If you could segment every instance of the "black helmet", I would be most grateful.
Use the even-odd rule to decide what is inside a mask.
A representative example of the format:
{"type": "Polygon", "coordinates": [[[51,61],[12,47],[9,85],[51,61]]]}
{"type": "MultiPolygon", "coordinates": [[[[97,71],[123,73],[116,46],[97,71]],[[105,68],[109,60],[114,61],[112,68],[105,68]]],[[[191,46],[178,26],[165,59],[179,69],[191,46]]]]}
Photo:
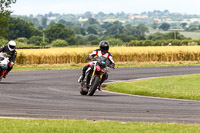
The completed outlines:
{"type": "Polygon", "coordinates": [[[109,43],[106,41],[102,41],[99,43],[101,51],[104,53],[108,52],[109,48],[109,43]]]}

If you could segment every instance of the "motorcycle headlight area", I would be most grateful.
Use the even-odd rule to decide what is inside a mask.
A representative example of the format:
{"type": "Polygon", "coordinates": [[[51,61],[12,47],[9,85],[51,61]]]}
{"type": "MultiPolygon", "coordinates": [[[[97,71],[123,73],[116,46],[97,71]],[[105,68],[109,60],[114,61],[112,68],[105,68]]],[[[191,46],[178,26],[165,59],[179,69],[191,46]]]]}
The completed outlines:
{"type": "Polygon", "coordinates": [[[106,64],[105,61],[100,62],[103,64],[106,64]]]}

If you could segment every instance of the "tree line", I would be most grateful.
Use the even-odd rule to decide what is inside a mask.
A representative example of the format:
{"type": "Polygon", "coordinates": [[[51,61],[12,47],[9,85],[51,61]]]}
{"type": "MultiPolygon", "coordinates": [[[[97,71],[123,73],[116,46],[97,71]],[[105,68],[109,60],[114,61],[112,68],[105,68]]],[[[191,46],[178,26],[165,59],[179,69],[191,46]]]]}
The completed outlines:
{"type": "MultiPolygon", "coordinates": [[[[113,22],[107,22],[99,21],[91,16],[91,12],[85,13],[87,20],[82,22],[72,21],[68,21],[61,19],[57,22],[52,21],[49,23],[47,23],[47,17],[41,15],[40,22],[36,19],[32,19],[32,21],[22,19],[22,18],[10,16],[11,11],[9,11],[10,5],[17,1],[11,0],[5,0],[1,1],[0,27],[1,28],[0,33],[0,46],[7,41],[5,40],[15,40],[19,42],[20,46],[54,46],[58,47],[72,45],[84,45],[88,44],[95,45],[101,40],[109,40],[116,43],[116,45],[123,44],[129,42],[133,40],[158,40],[177,39],[181,40],[190,39],[185,37],[178,32],[174,33],[165,33],[167,34],[160,33],[156,33],[148,35],[149,29],[145,24],[141,24],[134,26],[129,24],[123,23],[117,20],[113,22]]],[[[168,30],[170,26],[166,23],[163,23],[159,28],[164,30],[168,30]]],[[[105,14],[99,12],[99,16],[103,17],[105,14]]],[[[119,16],[127,16],[123,13],[119,14],[119,16]]]]}
{"type": "Polygon", "coordinates": [[[177,39],[181,40],[190,39],[185,37],[178,32],[176,32],[176,38],[174,38],[174,32],[165,34],[161,33],[156,33],[147,35],[149,29],[146,25],[141,24],[137,26],[125,25],[119,21],[99,23],[98,21],[93,18],[91,18],[86,21],[81,25],[76,24],[71,22],[61,21],[57,23],[53,23],[48,25],[44,28],[40,29],[34,26],[33,22],[28,22],[20,18],[13,17],[9,17],[8,21],[9,23],[9,28],[5,31],[9,34],[5,34],[4,38],[8,40],[14,40],[19,39],[17,40],[31,45],[29,46],[42,46],[46,45],[53,46],[59,46],[76,45],[82,45],[91,44],[93,45],[98,44],[99,41],[104,39],[109,40],[118,41],[118,43],[126,43],[132,40],[158,40],[177,39]],[[57,41],[56,45],[54,41],[57,41]],[[62,41],[62,43],[58,41],[62,41]]]}

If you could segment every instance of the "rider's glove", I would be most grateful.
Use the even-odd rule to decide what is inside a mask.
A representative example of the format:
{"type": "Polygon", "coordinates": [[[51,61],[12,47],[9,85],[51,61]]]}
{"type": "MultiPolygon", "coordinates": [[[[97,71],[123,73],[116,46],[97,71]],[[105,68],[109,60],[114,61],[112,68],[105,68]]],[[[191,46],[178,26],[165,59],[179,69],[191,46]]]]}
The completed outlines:
{"type": "Polygon", "coordinates": [[[90,60],[95,61],[96,61],[96,58],[93,58],[90,60]]]}
{"type": "Polygon", "coordinates": [[[115,64],[111,64],[110,67],[114,69],[115,68],[115,64]]]}
{"type": "Polygon", "coordinates": [[[87,57],[87,60],[91,60],[92,58],[91,54],[90,56],[89,54],[87,57]]]}

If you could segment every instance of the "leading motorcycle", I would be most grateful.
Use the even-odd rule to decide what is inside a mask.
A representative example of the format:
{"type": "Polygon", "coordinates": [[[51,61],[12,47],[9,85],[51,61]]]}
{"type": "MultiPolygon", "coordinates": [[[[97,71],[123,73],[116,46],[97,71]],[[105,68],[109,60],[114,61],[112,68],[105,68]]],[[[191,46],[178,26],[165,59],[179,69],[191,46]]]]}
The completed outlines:
{"type": "Polygon", "coordinates": [[[104,74],[108,72],[109,72],[107,68],[108,65],[109,67],[110,62],[107,57],[102,56],[100,56],[96,58],[91,59],[94,61],[92,61],[92,65],[86,70],[86,75],[84,79],[81,83],[81,87],[80,94],[82,95],[86,95],[93,96],[95,92],[96,91],[98,86],[100,86],[100,83],[102,79],[104,74]]]}
{"type": "Polygon", "coordinates": [[[0,81],[1,81],[3,77],[7,70],[9,62],[9,59],[6,53],[0,53],[0,81]]]}

